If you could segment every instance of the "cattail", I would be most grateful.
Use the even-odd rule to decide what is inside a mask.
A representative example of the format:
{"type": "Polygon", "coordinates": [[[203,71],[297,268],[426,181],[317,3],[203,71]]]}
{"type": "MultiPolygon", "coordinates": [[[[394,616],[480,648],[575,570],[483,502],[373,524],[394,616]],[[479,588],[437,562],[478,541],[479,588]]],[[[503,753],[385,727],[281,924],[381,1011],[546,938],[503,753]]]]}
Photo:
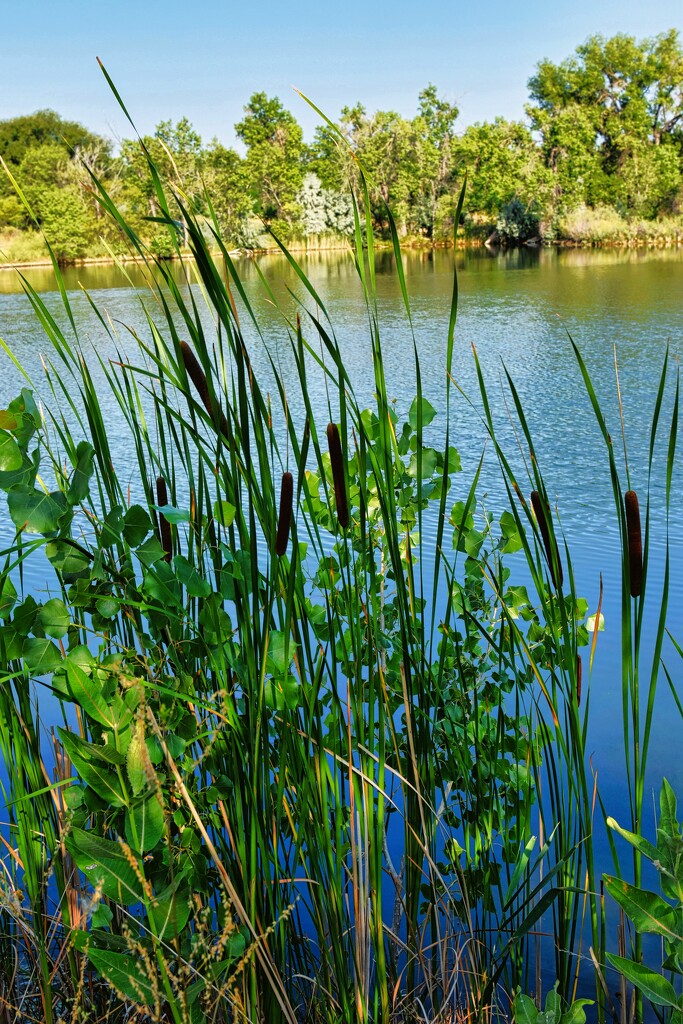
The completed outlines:
{"type": "Polygon", "coordinates": [[[343,529],[349,525],[349,515],[344,472],[344,461],[339,431],[336,424],[330,423],[327,428],[328,447],[330,455],[338,522],[343,529]]]}
{"type": "MultiPolygon", "coordinates": [[[[164,550],[164,560],[170,563],[172,556],[172,540],[171,525],[165,518],[162,513],[159,513],[159,524],[161,543],[164,550]]],[[[162,507],[168,506],[168,495],[166,483],[163,477],[157,477],[156,484],[157,506],[162,507]]]]}
{"type": "MultiPolygon", "coordinates": [[[[209,416],[214,420],[214,404],[211,398],[206,376],[200,364],[188,343],[181,341],[180,346],[184,364],[188,376],[192,381],[209,416]]],[[[224,414],[220,411],[219,418],[219,425],[220,431],[227,440],[229,438],[228,425],[224,414]]]]}
{"type": "Polygon", "coordinates": [[[582,685],[582,657],[577,653],[576,670],[576,692],[577,706],[579,706],[581,701],[582,685]]]}
{"type": "Polygon", "coordinates": [[[533,510],[542,536],[547,560],[549,565],[551,577],[556,588],[562,585],[563,579],[563,573],[558,551],[551,541],[548,518],[549,513],[538,491],[532,491],[530,497],[533,510]],[[553,555],[555,551],[557,574],[553,555]]]}
{"type": "Polygon", "coordinates": [[[276,555],[283,556],[286,552],[289,536],[292,514],[293,490],[293,478],[291,472],[284,472],[282,477],[280,497],[279,515],[275,547],[276,555]]]}
{"type": "Polygon", "coordinates": [[[625,504],[629,559],[630,593],[632,597],[639,597],[642,589],[642,541],[638,497],[635,491],[630,490],[625,493],[625,504]]]}

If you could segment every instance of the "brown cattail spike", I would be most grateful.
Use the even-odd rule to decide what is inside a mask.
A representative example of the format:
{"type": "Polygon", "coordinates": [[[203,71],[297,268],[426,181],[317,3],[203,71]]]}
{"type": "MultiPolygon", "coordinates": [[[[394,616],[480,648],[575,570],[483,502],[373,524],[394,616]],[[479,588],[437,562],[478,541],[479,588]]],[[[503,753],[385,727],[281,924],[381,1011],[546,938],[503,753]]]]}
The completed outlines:
{"type": "MultiPolygon", "coordinates": [[[[180,346],[184,364],[188,376],[192,381],[209,416],[214,420],[214,405],[211,398],[206,376],[200,364],[188,343],[181,341],[180,346]]],[[[229,438],[228,426],[227,421],[223,413],[219,411],[219,428],[225,439],[229,438]]]]}
{"type": "Polygon", "coordinates": [[[579,706],[581,701],[582,685],[582,660],[581,656],[577,654],[576,671],[576,690],[577,706],[579,706]]]}
{"type": "MultiPolygon", "coordinates": [[[[161,544],[164,550],[164,560],[170,563],[172,556],[172,539],[171,526],[162,513],[159,513],[159,525],[161,544]]],[[[156,484],[157,506],[162,507],[168,505],[168,495],[166,483],[163,477],[157,477],[156,484]]]]}
{"type": "Polygon", "coordinates": [[[556,588],[562,585],[563,579],[563,573],[558,550],[551,540],[549,525],[549,512],[538,491],[532,491],[530,497],[533,510],[542,537],[551,577],[556,588]]]}
{"type": "Polygon", "coordinates": [[[291,472],[284,472],[282,477],[280,499],[279,514],[275,547],[276,554],[280,556],[284,555],[286,551],[289,537],[292,513],[293,491],[293,478],[291,472]]]}
{"type": "Polygon", "coordinates": [[[343,529],[349,526],[349,516],[344,469],[344,461],[339,431],[336,424],[330,423],[327,428],[328,446],[330,455],[338,522],[343,529]]]}
{"type": "Polygon", "coordinates": [[[642,590],[642,539],[638,499],[635,491],[630,490],[625,493],[625,505],[629,561],[630,593],[632,597],[639,597],[642,590]]]}

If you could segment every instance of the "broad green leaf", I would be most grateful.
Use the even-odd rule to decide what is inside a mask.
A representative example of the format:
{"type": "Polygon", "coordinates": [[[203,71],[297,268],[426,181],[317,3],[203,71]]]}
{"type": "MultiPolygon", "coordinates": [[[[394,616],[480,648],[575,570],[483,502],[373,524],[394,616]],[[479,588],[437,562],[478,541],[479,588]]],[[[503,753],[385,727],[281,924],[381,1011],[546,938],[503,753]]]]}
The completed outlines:
{"type": "Polygon", "coordinates": [[[0,428],[0,471],[5,472],[12,472],[20,468],[23,462],[23,456],[20,447],[11,435],[0,428]]]}
{"type": "Polygon", "coordinates": [[[104,895],[124,906],[143,902],[144,897],[142,884],[138,876],[141,872],[141,864],[131,863],[131,853],[125,851],[119,842],[103,839],[81,829],[73,827],[65,839],[67,848],[79,868],[83,872],[94,887],[101,885],[104,895]]]}
{"type": "Polygon", "coordinates": [[[97,750],[93,749],[95,745],[91,744],[60,726],[58,730],[64,748],[72,763],[79,777],[102,799],[112,807],[118,807],[126,804],[126,799],[122,791],[118,775],[113,765],[109,765],[102,760],[97,750]]]}
{"type": "Polygon", "coordinates": [[[102,618],[109,619],[114,618],[117,614],[120,608],[120,601],[112,597],[104,597],[97,600],[95,605],[98,613],[102,618]]]}
{"type": "Polygon", "coordinates": [[[102,547],[110,547],[117,543],[121,540],[121,535],[123,527],[123,508],[118,505],[111,508],[105,516],[102,525],[99,542],[102,547]]]}
{"type": "Polygon", "coordinates": [[[293,709],[298,706],[301,694],[301,688],[297,679],[291,675],[279,678],[267,679],[265,683],[265,699],[268,706],[281,712],[286,708],[293,709]]]}
{"type": "Polygon", "coordinates": [[[672,788],[667,779],[663,779],[662,786],[660,793],[660,819],[657,827],[671,837],[675,836],[679,833],[679,828],[677,820],[677,803],[676,796],[672,788]]]}
{"type": "Polygon", "coordinates": [[[513,1015],[515,1024],[535,1024],[539,1015],[538,1011],[534,1002],[530,997],[521,993],[516,993],[513,1003],[513,1015]]]}
{"type": "Polygon", "coordinates": [[[185,586],[188,596],[193,597],[207,597],[211,592],[211,585],[184,556],[179,555],[174,558],[173,563],[178,580],[185,586]]]}
{"type": "Polygon", "coordinates": [[[178,509],[170,505],[163,506],[153,506],[163,517],[166,521],[173,525],[185,522],[190,522],[190,511],[178,509]]]}
{"type": "Polygon", "coordinates": [[[676,992],[670,982],[661,975],[643,965],[607,952],[607,960],[644,995],[653,1003],[676,1008],[678,1004],[676,992]]]}
{"type": "Polygon", "coordinates": [[[562,1015],[562,1010],[561,999],[557,991],[557,984],[553,989],[549,991],[546,997],[544,1011],[545,1009],[545,1024],[560,1024],[560,1020],[562,1015]]]}
{"type": "Polygon", "coordinates": [[[37,621],[45,634],[49,637],[59,639],[67,633],[71,620],[70,614],[64,602],[59,599],[55,598],[47,601],[40,610],[37,617],[37,621]]]}
{"type": "Polygon", "coordinates": [[[40,461],[40,454],[38,448],[30,456],[22,451],[22,461],[20,466],[14,470],[6,472],[0,472],[0,489],[8,491],[12,488],[26,488],[30,489],[34,486],[40,461]]]}
{"type": "Polygon", "coordinates": [[[77,704],[81,707],[88,717],[108,728],[113,728],[116,723],[113,711],[109,703],[101,696],[101,685],[96,678],[88,674],[68,656],[65,665],[69,690],[77,704]]]}
{"type": "Polygon", "coordinates": [[[165,558],[165,552],[161,544],[156,535],[150,537],[136,549],[136,554],[143,566],[148,567],[165,558]]]}
{"type": "Polygon", "coordinates": [[[421,452],[421,461],[419,464],[417,455],[412,455],[407,471],[409,476],[416,478],[419,472],[422,480],[430,478],[434,473],[437,467],[439,459],[437,451],[432,448],[423,448],[421,452]]]}
{"type": "Polygon", "coordinates": [[[17,599],[17,591],[11,579],[8,575],[0,576],[0,619],[5,619],[9,617],[17,599]]]}
{"type": "Polygon", "coordinates": [[[155,897],[154,914],[154,919],[159,938],[167,941],[177,936],[185,927],[189,918],[192,906],[190,895],[187,889],[185,879],[181,876],[176,876],[173,882],[164,890],[155,897]]]}
{"type": "Polygon", "coordinates": [[[225,500],[214,502],[213,510],[214,518],[222,524],[226,528],[231,526],[234,520],[236,512],[236,506],[225,500]]]}
{"type": "Polygon", "coordinates": [[[155,791],[150,796],[131,807],[126,814],[126,838],[133,849],[140,853],[147,853],[156,847],[164,834],[165,829],[163,809],[155,791]]]}
{"type": "Polygon", "coordinates": [[[586,1020],[586,1014],[583,1008],[585,1006],[594,1004],[594,1000],[588,999],[579,999],[574,1001],[566,1012],[561,1016],[561,1024],[585,1024],[586,1020]]]}
{"type": "Polygon", "coordinates": [[[62,655],[58,647],[50,640],[46,638],[29,638],[23,643],[22,655],[26,669],[34,675],[46,675],[53,672],[62,665],[62,655]]]}
{"type": "Polygon", "coordinates": [[[641,889],[613,876],[604,875],[605,888],[633,922],[638,933],[655,933],[670,939],[677,938],[683,941],[683,936],[676,936],[676,911],[661,897],[655,893],[641,889]]]}
{"type": "Polygon", "coordinates": [[[147,511],[137,504],[135,504],[128,509],[123,519],[123,537],[125,541],[130,547],[137,548],[152,530],[152,523],[147,511]]]}
{"type": "Polygon", "coordinates": [[[95,453],[93,446],[86,441],[82,441],[77,445],[76,456],[76,465],[70,481],[67,493],[68,504],[75,505],[85,500],[89,493],[89,482],[92,476],[94,468],[93,464],[95,453]]]}
{"type": "Polygon", "coordinates": [[[268,645],[267,667],[268,671],[276,675],[283,675],[288,671],[296,649],[296,644],[288,635],[280,631],[271,630],[269,634],[268,645]]]}
{"type": "Polygon", "coordinates": [[[589,616],[586,621],[586,628],[588,632],[595,632],[596,628],[598,632],[605,630],[605,623],[604,616],[601,612],[599,616],[593,615],[589,616]]]}
{"type": "Polygon", "coordinates": [[[69,581],[73,580],[89,571],[91,559],[67,541],[53,540],[46,545],[45,551],[48,559],[54,567],[69,581]]]}
{"type": "Polygon", "coordinates": [[[420,411],[422,415],[422,426],[426,427],[432,422],[436,415],[436,411],[426,398],[421,398],[417,396],[413,399],[409,412],[409,423],[414,432],[418,427],[418,419],[420,411]]]}
{"type": "Polygon", "coordinates": [[[500,518],[500,524],[502,535],[501,549],[503,553],[514,553],[522,548],[522,540],[519,531],[517,522],[513,514],[508,511],[503,511],[500,518]]]}
{"type": "Polygon", "coordinates": [[[17,529],[30,533],[47,535],[59,531],[62,519],[68,511],[68,505],[65,495],[58,491],[48,494],[36,488],[16,487],[8,492],[8,505],[11,518],[17,529]]]}
{"type": "Polygon", "coordinates": [[[104,951],[88,948],[88,957],[96,971],[125,999],[146,1009],[154,1006],[156,992],[154,984],[150,979],[144,964],[131,953],[124,954],[109,950],[104,951]]]}

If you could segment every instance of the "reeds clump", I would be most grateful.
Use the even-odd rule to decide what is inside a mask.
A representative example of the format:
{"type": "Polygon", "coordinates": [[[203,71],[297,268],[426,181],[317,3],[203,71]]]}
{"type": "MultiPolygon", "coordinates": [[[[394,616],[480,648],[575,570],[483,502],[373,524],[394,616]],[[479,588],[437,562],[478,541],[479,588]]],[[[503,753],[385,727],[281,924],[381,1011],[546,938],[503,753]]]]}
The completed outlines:
{"type": "Polygon", "coordinates": [[[638,498],[635,491],[630,490],[625,493],[625,505],[629,562],[630,592],[632,597],[639,597],[642,590],[642,576],[643,572],[642,553],[642,538],[638,498]]]}
{"type": "MultiPolygon", "coordinates": [[[[161,544],[164,550],[164,560],[169,563],[172,558],[172,539],[171,526],[161,512],[159,515],[159,528],[161,544]]],[[[168,494],[166,482],[163,477],[158,477],[156,481],[156,490],[157,504],[160,508],[168,505],[168,494]]]]}
{"type": "Polygon", "coordinates": [[[549,526],[549,510],[538,491],[532,491],[530,498],[535,517],[540,530],[550,571],[551,577],[556,588],[563,584],[563,573],[559,553],[551,538],[549,526]]]}
{"type": "MultiPolygon", "coordinates": [[[[180,346],[184,364],[188,376],[192,381],[209,416],[215,420],[214,403],[211,396],[206,376],[190,345],[182,340],[180,346]]],[[[229,433],[227,419],[223,413],[219,411],[218,423],[220,431],[225,438],[229,440],[229,433]]]]}
{"type": "Polygon", "coordinates": [[[344,530],[349,524],[349,513],[344,470],[344,461],[339,431],[337,425],[329,422],[327,429],[328,447],[330,455],[338,523],[344,530]]]}
{"type": "Polygon", "coordinates": [[[287,471],[283,473],[281,485],[279,512],[275,548],[276,554],[281,557],[285,554],[289,538],[292,514],[293,494],[293,478],[291,473],[287,471]]]}

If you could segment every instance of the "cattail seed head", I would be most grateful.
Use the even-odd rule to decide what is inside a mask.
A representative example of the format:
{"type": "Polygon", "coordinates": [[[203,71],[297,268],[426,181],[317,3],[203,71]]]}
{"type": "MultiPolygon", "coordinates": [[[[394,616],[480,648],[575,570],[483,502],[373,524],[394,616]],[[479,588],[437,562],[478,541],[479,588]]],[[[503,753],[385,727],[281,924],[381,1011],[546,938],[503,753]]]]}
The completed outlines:
{"type": "MultiPolygon", "coordinates": [[[[172,556],[172,538],[171,525],[165,518],[162,513],[159,513],[159,527],[161,544],[164,550],[164,560],[170,563],[172,556]]],[[[168,493],[166,483],[163,477],[158,477],[156,481],[156,487],[157,505],[161,507],[168,505],[168,493]]]]}
{"type": "Polygon", "coordinates": [[[630,490],[625,493],[625,505],[627,533],[629,561],[630,593],[632,597],[639,597],[642,590],[642,539],[638,499],[635,491],[630,490]]]}
{"type": "Polygon", "coordinates": [[[532,491],[530,497],[531,503],[543,542],[552,580],[556,588],[562,585],[563,579],[563,573],[558,550],[551,538],[549,527],[549,511],[546,506],[538,491],[532,491]]]}
{"type": "Polygon", "coordinates": [[[293,478],[291,472],[284,472],[282,477],[280,499],[279,514],[275,547],[276,555],[282,556],[286,553],[290,530],[292,513],[293,493],[293,478]]]}
{"type": "Polygon", "coordinates": [[[328,447],[330,455],[338,522],[343,529],[349,526],[349,516],[344,469],[344,461],[339,431],[336,424],[330,423],[327,428],[328,447]]]}
{"type": "MultiPolygon", "coordinates": [[[[206,376],[191,347],[185,341],[181,341],[180,346],[185,368],[188,376],[192,381],[209,416],[214,420],[214,405],[211,398],[206,376]]],[[[226,439],[229,439],[228,425],[224,414],[220,411],[219,418],[219,425],[220,431],[226,439]]]]}

